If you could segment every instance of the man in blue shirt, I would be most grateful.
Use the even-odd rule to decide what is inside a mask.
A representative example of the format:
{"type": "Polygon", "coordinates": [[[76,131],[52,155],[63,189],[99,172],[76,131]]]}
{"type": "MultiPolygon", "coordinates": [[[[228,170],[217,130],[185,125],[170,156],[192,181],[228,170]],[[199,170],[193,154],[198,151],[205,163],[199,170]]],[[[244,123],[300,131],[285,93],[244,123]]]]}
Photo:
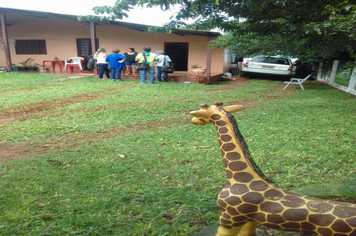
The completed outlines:
{"type": "Polygon", "coordinates": [[[120,50],[118,49],[113,49],[112,51],[113,53],[108,55],[106,58],[106,62],[109,62],[109,66],[111,70],[111,75],[112,81],[122,81],[121,76],[121,72],[124,67],[125,69],[125,64],[124,62],[125,58],[123,55],[119,54],[120,50]]]}

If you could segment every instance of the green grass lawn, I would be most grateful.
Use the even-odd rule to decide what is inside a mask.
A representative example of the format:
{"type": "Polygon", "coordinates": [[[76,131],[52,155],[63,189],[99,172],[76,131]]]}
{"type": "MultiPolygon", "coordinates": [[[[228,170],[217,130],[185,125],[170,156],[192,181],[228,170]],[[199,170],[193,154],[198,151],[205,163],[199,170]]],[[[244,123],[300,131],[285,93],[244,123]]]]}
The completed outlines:
{"type": "Polygon", "coordinates": [[[217,195],[225,182],[225,174],[221,159],[215,128],[211,125],[202,127],[193,125],[188,111],[199,110],[199,104],[220,101],[226,104],[245,104],[246,109],[234,114],[252,155],[261,170],[279,186],[298,193],[327,198],[339,197],[344,199],[356,197],[356,166],[355,162],[356,114],[356,98],[351,95],[314,81],[307,82],[304,91],[294,85],[283,91],[284,82],[254,79],[249,80],[242,86],[231,86],[231,82],[224,82],[218,85],[164,83],[142,85],[136,80],[130,80],[120,83],[92,78],[61,79],[69,76],[10,73],[0,73],[0,97],[1,101],[0,118],[0,235],[160,235],[179,236],[192,235],[208,225],[217,225],[220,212],[216,204],[217,195]]]}

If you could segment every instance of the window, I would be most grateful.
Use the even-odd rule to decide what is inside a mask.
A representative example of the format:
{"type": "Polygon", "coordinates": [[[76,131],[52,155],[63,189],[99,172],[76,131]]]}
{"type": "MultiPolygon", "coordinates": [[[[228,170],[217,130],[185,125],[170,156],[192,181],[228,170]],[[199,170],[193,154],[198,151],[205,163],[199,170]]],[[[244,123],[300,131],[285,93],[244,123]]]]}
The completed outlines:
{"type": "Polygon", "coordinates": [[[47,54],[46,45],[46,41],[44,40],[16,40],[16,47],[15,45],[16,54],[47,54]]]}

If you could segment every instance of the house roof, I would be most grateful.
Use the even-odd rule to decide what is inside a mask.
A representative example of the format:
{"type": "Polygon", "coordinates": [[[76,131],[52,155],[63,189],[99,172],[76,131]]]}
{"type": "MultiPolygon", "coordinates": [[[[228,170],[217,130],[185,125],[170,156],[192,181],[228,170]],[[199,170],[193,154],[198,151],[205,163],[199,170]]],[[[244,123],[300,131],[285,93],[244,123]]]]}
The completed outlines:
{"type": "MultiPolygon", "coordinates": [[[[77,16],[75,15],[71,15],[39,11],[25,10],[9,8],[4,8],[0,7],[0,12],[4,12],[6,16],[6,22],[7,26],[12,26],[10,25],[18,24],[25,21],[28,21],[28,18],[38,18],[47,19],[51,18],[66,19],[71,20],[78,21],[77,16]]],[[[120,26],[140,31],[147,31],[147,27],[154,27],[151,25],[146,25],[126,22],[120,21],[105,22],[97,21],[96,24],[107,24],[120,26]]],[[[186,35],[209,36],[216,37],[222,34],[217,32],[205,31],[200,31],[181,29],[173,29],[172,34],[182,35],[182,36],[186,35]]]]}

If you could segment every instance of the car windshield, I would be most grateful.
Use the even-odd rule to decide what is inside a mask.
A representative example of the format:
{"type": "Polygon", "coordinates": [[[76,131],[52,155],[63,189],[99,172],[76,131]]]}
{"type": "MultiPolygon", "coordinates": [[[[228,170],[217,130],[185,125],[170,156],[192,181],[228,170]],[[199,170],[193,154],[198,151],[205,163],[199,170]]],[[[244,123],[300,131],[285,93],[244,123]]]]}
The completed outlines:
{"type": "Polygon", "coordinates": [[[285,58],[266,57],[256,57],[252,59],[251,62],[268,63],[272,64],[276,64],[289,65],[289,61],[285,58]]]}

